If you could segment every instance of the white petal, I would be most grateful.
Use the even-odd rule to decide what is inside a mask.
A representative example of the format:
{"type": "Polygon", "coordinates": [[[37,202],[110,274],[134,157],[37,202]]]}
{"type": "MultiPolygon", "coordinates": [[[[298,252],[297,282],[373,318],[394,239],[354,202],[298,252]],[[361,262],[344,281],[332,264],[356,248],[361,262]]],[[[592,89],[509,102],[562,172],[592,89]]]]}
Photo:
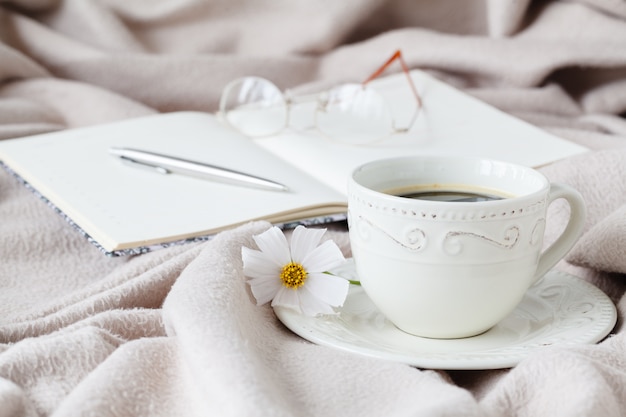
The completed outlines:
{"type": "Polygon", "coordinates": [[[323,301],[319,299],[305,288],[300,288],[300,306],[302,313],[308,316],[314,316],[322,314],[335,314],[335,312],[331,306],[323,301]]]}
{"type": "Polygon", "coordinates": [[[308,272],[325,272],[337,267],[345,262],[345,259],[339,247],[332,241],[329,240],[324,242],[319,246],[307,254],[301,261],[301,263],[308,272]]]}
{"type": "Polygon", "coordinates": [[[287,240],[282,232],[279,228],[275,226],[260,234],[253,237],[259,248],[267,257],[272,262],[278,265],[283,266],[291,261],[291,257],[287,240]]]}
{"type": "Polygon", "coordinates": [[[326,274],[317,273],[309,275],[305,284],[306,289],[314,296],[321,301],[334,307],[342,306],[347,296],[349,288],[349,282],[343,278],[326,274]]]}
{"type": "Polygon", "coordinates": [[[317,247],[326,230],[324,229],[308,229],[302,226],[298,226],[293,232],[291,239],[291,254],[292,258],[295,262],[302,263],[304,258],[317,247]]]}
{"type": "Polygon", "coordinates": [[[260,279],[259,278],[255,279],[247,280],[252,292],[257,302],[257,305],[262,305],[274,299],[276,295],[281,288],[281,285],[278,279],[260,279]]]}
{"type": "Polygon", "coordinates": [[[294,309],[299,312],[301,312],[300,303],[299,290],[295,290],[281,286],[281,288],[278,292],[274,298],[272,302],[272,307],[277,306],[281,306],[290,308],[294,309]]]}
{"type": "Polygon", "coordinates": [[[244,274],[249,277],[266,276],[271,275],[278,276],[282,268],[282,265],[277,264],[273,261],[263,252],[252,249],[246,247],[242,247],[242,257],[244,274]]]}

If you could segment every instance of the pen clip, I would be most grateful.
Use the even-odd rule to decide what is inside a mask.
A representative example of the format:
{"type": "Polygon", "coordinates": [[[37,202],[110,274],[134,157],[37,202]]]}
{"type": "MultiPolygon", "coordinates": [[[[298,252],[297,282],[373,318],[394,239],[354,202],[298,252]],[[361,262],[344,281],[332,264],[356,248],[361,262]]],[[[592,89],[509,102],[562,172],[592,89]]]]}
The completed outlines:
{"type": "Polygon", "coordinates": [[[160,174],[166,175],[172,172],[163,167],[156,165],[149,164],[144,162],[137,161],[133,159],[123,156],[119,156],[120,160],[125,164],[154,172],[155,171],[160,174]]]}

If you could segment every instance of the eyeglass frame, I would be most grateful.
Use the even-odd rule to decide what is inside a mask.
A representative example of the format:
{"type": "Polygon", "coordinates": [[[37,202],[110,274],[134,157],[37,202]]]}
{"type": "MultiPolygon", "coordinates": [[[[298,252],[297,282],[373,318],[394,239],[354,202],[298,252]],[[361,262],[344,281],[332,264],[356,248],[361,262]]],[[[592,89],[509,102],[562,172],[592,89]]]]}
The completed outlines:
{"type": "MultiPolygon", "coordinates": [[[[224,88],[220,98],[218,114],[222,116],[223,121],[236,130],[241,131],[238,127],[231,124],[226,116],[229,110],[224,110],[226,99],[225,92],[229,90],[230,86],[245,79],[259,79],[267,82],[275,86],[281,94],[284,100],[286,114],[285,115],[285,123],[281,128],[274,132],[262,135],[246,135],[255,138],[260,138],[275,135],[290,126],[290,119],[291,109],[293,105],[313,101],[317,101],[318,107],[315,113],[316,121],[315,125],[318,126],[317,119],[318,112],[328,105],[328,100],[324,98],[328,92],[339,87],[313,94],[300,96],[291,95],[289,90],[282,91],[271,81],[262,77],[254,76],[240,77],[228,83],[224,88]]],[[[391,131],[388,135],[407,133],[414,124],[423,106],[423,101],[412,79],[409,68],[402,54],[401,50],[396,50],[385,62],[362,82],[359,84],[364,88],[371,82],[381,76],[388,68],[393,63],[398,60],[407,79],[411,93],[415,99],[417,104],[416,110],[406,127],[398,128],[396,125],[396,120],[392,117],[392,122],[391,131]]]]}

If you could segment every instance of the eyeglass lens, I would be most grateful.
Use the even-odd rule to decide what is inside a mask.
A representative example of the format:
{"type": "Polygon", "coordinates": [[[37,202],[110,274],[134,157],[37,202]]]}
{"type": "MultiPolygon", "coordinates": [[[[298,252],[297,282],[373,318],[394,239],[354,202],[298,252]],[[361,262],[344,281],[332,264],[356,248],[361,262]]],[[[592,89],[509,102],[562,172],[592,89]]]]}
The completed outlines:
{"type": "Polygon", "coordinates": [[[321,101],[316,114],[316,124],[319,130],[325,135],[342,142],[355,145],[371,143],[387,136],[392,133],[393,119],[390,109],[385,100],[378,92],[371,88],[357,84],[347,84],[331,90],[327,93],[327,97],[321,101]]]}
{"type": "Polygon", "coordinates": [[[257,77],[247,77],[234,81],[225,88],[219,108],[229,124],[248,136],[257,137],[271,135],[277,133],[284,128],[287,122],[288,110],[283,94],[274,84],[267,80],[257,77]]]}

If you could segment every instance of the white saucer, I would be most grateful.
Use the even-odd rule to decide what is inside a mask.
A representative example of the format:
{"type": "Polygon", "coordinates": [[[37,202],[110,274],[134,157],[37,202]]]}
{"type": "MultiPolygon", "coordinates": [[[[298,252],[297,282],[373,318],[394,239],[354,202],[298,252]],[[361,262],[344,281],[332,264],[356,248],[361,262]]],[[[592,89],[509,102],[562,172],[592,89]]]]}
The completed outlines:
{"type": "MultiPolygon", "coordinates": [[[[352,285],[347,299],[339,314],[334,316],[307,317],[287,308],[278,307],[274,309],[277,316],[291,331],[312,342],[368,356],[401,362],[422,368],[456,370],[498,369],[512,367],[533,352],[547,346],[567,346],[596,343],[604,338],[613,328],[617,319],[616,309],[610,299],[598,288],[583,280],[562,272],[550,271],[539,283],[532,287],[516,310],[500,323],[485,333],[470,338],[442,340],[417,337],[399,330],[378,311],[360,286],[352,285]]],[[[351,279],[356,279],[353,265],[350,261],[341,275],[351,279]]]]}

